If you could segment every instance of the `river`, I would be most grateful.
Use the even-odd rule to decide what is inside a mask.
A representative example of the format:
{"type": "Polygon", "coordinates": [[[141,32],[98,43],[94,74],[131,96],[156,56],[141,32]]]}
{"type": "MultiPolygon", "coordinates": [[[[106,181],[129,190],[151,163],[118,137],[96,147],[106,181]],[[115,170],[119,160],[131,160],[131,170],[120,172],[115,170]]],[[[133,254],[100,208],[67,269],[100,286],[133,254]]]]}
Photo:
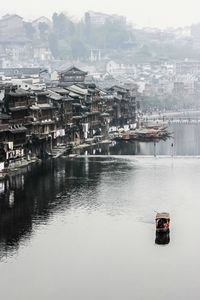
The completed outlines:
{"type": "Polygon", "coordinates": [[[200,298],[199,260],[200,237],[198,233],[200,204],[199,198],[200,190],[199,180],[200,170],[200,160],[194,155],[199,155],[199,125],[174,125],[174,156],[170,155],[172,140],[156,144],[157,157],[151,156],[154,152],[154,145],[147,143],[115,145],[107,149],[110,155],[82,156],[71,160],[66,157],[32,166],[29,170],[0,184],[0,295],[3,300],[33,300],[37,299],[48,300],[58,299],[89,300],[126,300],[133,299],[138,300],[155,299],[172,300],[178,299],[185,300],[189,298],[196,300],[200,298]],[[171,216],[170,242],[165,245],[155,244],[155,211],[169,211],[171,216]]]}
{"type": "Polygon", "coordinates": [[[86,149],[79,150],[79,154],[86,155],[84,154],[94,155],[92,154],[99,155],[150,155],[181,156],[200,156],[200,123],[196,124],[189,123],[191,124],[172,124],[168,127],[172,137],[166,141],[148,142],[128,142],[114,143],[111,145],[100,145],[97,147],[85,150],[86,149]]]}

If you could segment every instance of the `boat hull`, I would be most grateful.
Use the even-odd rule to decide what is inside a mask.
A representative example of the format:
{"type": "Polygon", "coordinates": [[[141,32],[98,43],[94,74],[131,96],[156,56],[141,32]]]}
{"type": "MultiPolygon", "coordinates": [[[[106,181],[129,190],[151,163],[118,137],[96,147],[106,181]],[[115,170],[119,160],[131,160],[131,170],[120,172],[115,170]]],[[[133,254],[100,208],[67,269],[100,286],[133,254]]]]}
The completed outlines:
{"type": "Polygon", "coordinates": [[[170,229],[169,231],[169,228],[156,228],[156,232],[161,233],[169,233],[170,229]]]}

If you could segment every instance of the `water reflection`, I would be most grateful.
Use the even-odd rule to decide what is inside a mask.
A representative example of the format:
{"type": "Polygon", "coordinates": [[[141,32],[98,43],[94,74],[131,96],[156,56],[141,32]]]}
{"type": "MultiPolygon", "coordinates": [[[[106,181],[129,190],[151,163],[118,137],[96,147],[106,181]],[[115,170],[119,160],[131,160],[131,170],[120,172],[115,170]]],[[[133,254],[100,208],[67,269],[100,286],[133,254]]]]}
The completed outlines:
{"type": "Polygon", "coordinates": [[[200,188],[199,184],[200,164],[198,159],[155,159],[154,157],[136,158],[132,156],[106,157],[93,156],[71,160],[63,158],[35,166],[28,172],[8,179],[5,183],[0,185],[0,243],[1,267],[1,296],[4,299],[27,299],[39,299],[54,300],[56,294],[61,299],[106,299],[157,299],[158,293],[164,299],[185,299],[192,294],[194,299],[199,299],[199,258],[200,238],[193,229],[199,227],[199,215],[200,205],[199,198],[200,188]],[[169,211],[174,222],[169,235],[155,236],[155,211],[169,211]],[[156,243],[168,245],[167,247],[154,246],[156,237],[156,243]]]}
{"type": "MultiPolygon", "coordinates": [[[[137,181],[141,171],[137,170],[134,160],[125,161],[122,158],[118,159],[111,157],[86,157],[81,159],[69,160],[64,158],[54,161],[48,161],[40,165],[29,167],[26,172],[8,177],[5,181],[0,182],[0,247],[1,257],[5,255],[9,252],[16,251],[22,241],[29,239],[33,233],[37,224],[46,224],[53,214],[72,209],[81,208],[89,212],[96,210],[105,210],[110,214],[123,214],[124,209],[128,209],[130,198],[130,190],[134,196],[135,191],[129,182],[133,183],[137,181]],[[112,196],[110,192],[112,186],[112,196]],[[120,193],[123,189],[123,195],[120,193]]],[[[182,125],[176,124],[173,128],[175,137],[173,145],[175,155],[200,155],[200,145],[199,124],[182,125]]],[[[150,154],[154,152],[152,143],[120,143],[111,145],[102,145],[94,149],[88,149],[87,154],[104,154],[108,153],[113,154],[150,154]]],[[[166,142],[160,142],[156,147],[157,154],[170,154],[172,141],[170,140],[166,142]]],[[[169,241],[169,235],[165,236],[156,236],[156,241],[165,242],[169,241]]],[[[144,199],[148,198],[144,189],[140,202],[143,203],[144,199]]],[[[148,179],[150,185],[154,184],[151,180],[152,173],[150,171],[148,179]]],[[[159,176],[166,176],[159,167],[159,176]]],[[[137,198],[134,198],[135,204],[139,203],[137,198]]],[[[143,183],[140,182],[139,186],[142,190],[143,183]]]]}
{"type": "Polygon", "coordinates": [[[166,231],[168,232],[157,232],[156,230],[156,234],[155,243],[160,245],[164,245],[169,244],[170,240],[170,230],[166,231]]]}
{"type": "MultiPolygon", "coordinates": [[[[15,252],[18,248],[21,240],[29,239],[34,232],[34,226],[38,224],[46,224],[53,214],[64,211],[73,207],[75,209],[81,207],[89,211],[97,209],[102,204],[98,201],[102,198],[97,196],[99,192],[98,188],[103,173],[104,178],[107,176],[113,186],[118,175],[123,181],[123,167],[124,169],[124,176],[128,170],[123,162],[112,158],[91,158],[90,163],[87,157],[83,159],[70,160],[62,158],[55,161],[48,161],[38,166],[33,166],[30,172],[8,177],[5,182],[1,182],[0,187],[0,257],[9,254],[6,252],[15,252]],[[110,174],[114,174],[111,180],[110,174]]],[[[106,188],[105,195],[101,195],[106,199],[106,188]]]]}

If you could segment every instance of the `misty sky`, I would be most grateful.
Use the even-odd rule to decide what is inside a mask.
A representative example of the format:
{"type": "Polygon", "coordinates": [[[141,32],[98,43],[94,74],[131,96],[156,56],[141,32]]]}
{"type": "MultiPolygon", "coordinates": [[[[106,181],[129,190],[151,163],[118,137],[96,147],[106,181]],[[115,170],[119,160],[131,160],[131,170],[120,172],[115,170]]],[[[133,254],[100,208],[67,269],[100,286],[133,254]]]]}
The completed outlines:
{"type": "Polygon", "coordinates": [[[70,1],[64,0],[58,0],[54,1],[50,0],[34,0],[30,1],[26,0],[9,0],[4,2],[0,11],[0,15],[8,13],[18,13],[26,19],[31,19],[43,15],[50,17],[54,11],[59,12],[63,11],[67,12],[72,16],[82,17],[85,11],[91,10],[124,15],[135,24],[142,26],[155,26],[159,27],[182,26],[189,25],[192,23],[200,22],[200,1],[196,0],[131,0],[125,0],[121,1],[113,0],[74,0],[70,1]]]}

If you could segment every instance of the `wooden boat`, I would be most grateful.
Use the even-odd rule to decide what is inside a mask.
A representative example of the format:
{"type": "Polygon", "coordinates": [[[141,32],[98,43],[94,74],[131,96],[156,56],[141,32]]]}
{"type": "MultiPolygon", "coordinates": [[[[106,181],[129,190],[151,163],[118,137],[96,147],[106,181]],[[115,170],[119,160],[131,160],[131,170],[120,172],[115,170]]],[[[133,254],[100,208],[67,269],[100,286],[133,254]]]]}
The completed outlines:
{"type": "Polygon", "coordinates": [[[163,212],[161,213],[157,213],[156,216],[155,221],[156,219],[156,231],[161,233],[162,232],[164,233],[169,232],[170,218],[170,217],[169,213],[163,212]]]}
{"type": "Polygon", "coordinates": [[[68,157],[71,158],[75,158],[79,155],[77,154],[69,154],[68,157]]]}
{"type": "Polygon", "coordinates": [[[170,243],[170,234],[169,230],[166,232],[160,232],[156,231],[156,234],[155,243],[161,245],[165,245],[170,243]]]}

